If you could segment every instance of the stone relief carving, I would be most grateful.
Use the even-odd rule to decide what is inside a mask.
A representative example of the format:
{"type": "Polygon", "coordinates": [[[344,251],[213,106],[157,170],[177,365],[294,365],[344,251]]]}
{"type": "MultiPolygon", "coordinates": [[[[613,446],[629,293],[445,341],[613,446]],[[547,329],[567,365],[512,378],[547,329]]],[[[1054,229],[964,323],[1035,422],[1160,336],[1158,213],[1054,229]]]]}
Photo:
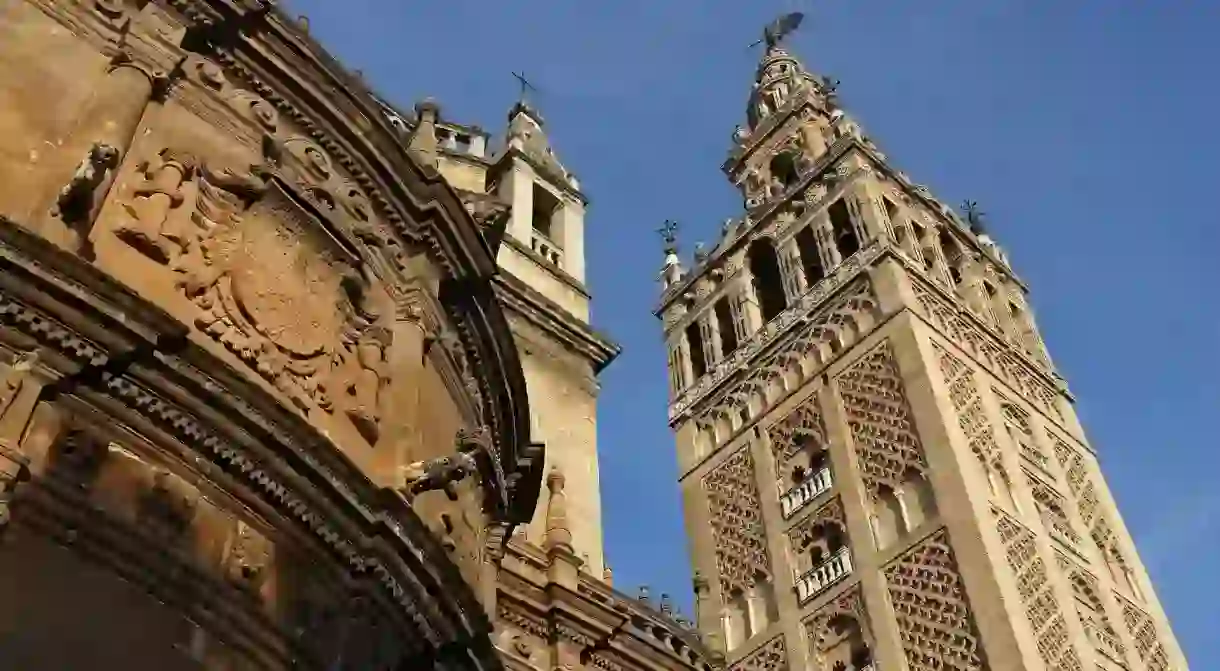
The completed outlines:
{"type": "Polygon", "coordinates": [[[972,354],[979,363],[1008,383],[1025,398],[1038,405],[1053,420],[1062,421],[1056,405],[1057,392],[1040,378],[1045,372],[1039,372],[1035,365],[983,325],[968,310],[957,308],[921,282],[913,281],[913,287],[924,316],[943,333],[953,339],[964,350],[972,354]]]}
{"type": "Polygon", "coordinates": [[[900,373],[888,343],[882,343],[837,377],[837,383],[842,398],[862,477],[871,496],[877,498],[881,484],[896,490],[900,488],[908,471],[912,470],[926,477],[927,466],[922,445],[915,428],[900,373]]]}
{"type": "Polygon", "coordinates": [[[211,171],[203,169],[199,185],[199,200],[192,229],[177,240],[167,240],[178,252],[172,266],[179,277],[176,283],[200,310],[194,324],[227,347],[292,400],[303,411],[315,405],[329,411],[341,406],[365,438],[375,442],[379,395],[385,381],[385,351],[389,344],[389,332],[378,324],[380,317],[370,301],[370,282],[362,276],[360,258],[339,236],[325,217],[290,191],[276,176],[211,171]],[[335,372],[348,375],[347,380],[331,380],[335,372]]]}
{"type": "MultiPolygon", "coordinates": [[[[11,517],[10,505],[17,486],[29,478],[28,461],[20,445],[21,435],[0,437],[0,534],[6,529],[11,517]]],[[[6,418],[27,382],[31,372],[40,357],[36,350],[18,354],[0,381],[0,419],[6,418]]]]}
{"type": "Polygon", "coordinates": [[[1136,651],[1141,661],[1145,664],[1148,671],[1168,671],[1172,668],[1167,654],[1160,641],[1155,623],[1151,617],[1137,606],[1116,594],[1123,613],[1123,618],[1127,628],[1135,642],[1136,651]]]}
{"type": "Polygon", "coordinates": [[[788,663],[786,643],[782,635],[770,640],[742,659],[729,667],[729,671],[784,671],[789,668],[788,663]]]}
{"type": "Polygon", "coordinates": [[[152,481],[141,499],[138,514],[140,523],[155,534],[172,543],[176,543],[184,538],[193,521],[199,498],[199,491],[192,485],[180,477],[162,468],[152,467],[149,472],[152,481]]]}
{"type": "Polygon", "coordinates": [[[123,204],[128,219],[114,231],[117,237],[147,256],[161,263],[166,263],[181,255],[189,241],[191,233],[189,220],[184,221],[179,215],[186,200],[185,187],[193,177],[197,159],[168,148],[161,151],[155,160],[142,163],[139,167],[143,182],[135,187],[131,201],[123,204]]]}
{"type": "Polygon", "coordinates": [[[716,549],[717,566],[723,595],[727,596],[736,590],[745,591],[755,583],[757,576],[769,577],[771,573],[753,460],[748,447],[742,449],[708,474],[703,481],[703,487],[707,495],[716,549]]]}
{"type": "Polygon", "coordinates": [[[32,371],[39,361],[40,353],[36,350],[19,353],[14,359],[3,376],[0,380],[0,420],[6,416],[27,382],[32,371]]]}
{"type": "Polygon", "coordinates": [[[382,415],[382,396],[389,379],[388,354],[392,341],[392,332],[387,328],[376,325],[378,315],[366,308],[360,309],[363,326],[358,326],[349,332],[345,349],[341,351],[342,362],[350,370],[341,378],[342,401],[326,394],[324,407],[328,408],[342,404],[345,414],[361,435],[371,444],[376,444],[380,434],[379,428],[382,415]]]}
{"type": "Polygon", "coordinates": [[[272,558],[273,545],[260,531],[248,524],[239,520],[230,538],[223,563],[224,572],[229,581],[241,588],[255,593],[259,591],[266,579],[272,558]]]}
{"type": "Polygon", "coordinates": [[[100,187],[104,184],[109,173],[118,167],[121,152],[114,147],[101,143],[95,143],[78,165],[72,176],[60,191],[52,214],[63,219],[65,223],[75,226],[84,223],[94,205],[100,187]]]}
{"type": "Polygon", "coordinates": [[[939,366],[948,387],[951,400],[957,415],[959,426],[972,452],[986,472],[991,468],[1003,470],[999,449],[991,423],[987,416],[982,404],[982,398],[974,381],[972,368],[955,357],[939,344],[934,343],[933,348],[936,353],[939,366]]]}
{"type": "Polygon", "coordinates": [[[1078,654],[1071,644],[1066,619],[1068,615],[1058,600],[1049,576],[1046,562],[1039,554],[1034,533],[998,509],[992,508],[996,519],[996,530],[1005,547],[1007,562],[1015,577],[1019,593],[1041,657],[1048,669],[1067,671],[1083,671],[1083,666],[1078,654]]]}
{"type": "Polygon", "coordinates": [[[923,541],[883,569],[886,584],[894,609],[909,671],[986,671],[988,667],[974,618],[946,531],[942,530],[923,541]]]}

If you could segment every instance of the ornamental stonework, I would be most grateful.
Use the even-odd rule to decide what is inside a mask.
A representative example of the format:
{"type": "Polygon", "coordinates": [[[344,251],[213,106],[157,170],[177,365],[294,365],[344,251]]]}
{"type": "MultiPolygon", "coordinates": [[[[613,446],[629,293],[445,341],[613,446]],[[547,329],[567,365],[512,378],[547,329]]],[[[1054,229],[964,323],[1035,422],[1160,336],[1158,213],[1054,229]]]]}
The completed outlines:
{"type": "Polygon", "coordinates": [[[946,530],[940,531],[919,543],[882,570],[894,611],[908,666],[911,671],[985,671],[989,668],[978,632],[976,623],[946,530]]]}
{"type": "Polygon", "coordinates": [[[888,343],[882,343],[867,353],[835,379],[842,399],[862,476],[871,496],[876,497],[882,485],[899,490],[909,470],[924,476],[928,468],[923,447],[916,430],[901,376],[888,343]]]}
{"type": "Polygon", "coordinates": [[[741,449],[705,476],[703,480],[703,488],[707,495],[716,547],[716,562],[723,593],[726,597],[736,591],[746,592],[760,577],[767,578],[771,573],[753,460],[747,447],[741,449]]]}

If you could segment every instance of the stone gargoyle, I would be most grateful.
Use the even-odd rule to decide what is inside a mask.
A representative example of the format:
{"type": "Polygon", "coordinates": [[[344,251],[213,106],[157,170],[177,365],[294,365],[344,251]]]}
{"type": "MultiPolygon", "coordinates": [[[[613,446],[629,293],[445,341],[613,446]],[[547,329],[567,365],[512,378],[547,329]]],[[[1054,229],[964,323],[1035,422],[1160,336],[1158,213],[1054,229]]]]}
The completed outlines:
{"type": "Polygon", "coordinates": [[[402,493],[409,500],[422,493],[430,491],[443,491],[452,502],[458,499],[454,485],[477,472],[477,463],[470,452],[460,452],[453,455],[415,462],[404,467],[402,471],[403,481],[402,493]]]}

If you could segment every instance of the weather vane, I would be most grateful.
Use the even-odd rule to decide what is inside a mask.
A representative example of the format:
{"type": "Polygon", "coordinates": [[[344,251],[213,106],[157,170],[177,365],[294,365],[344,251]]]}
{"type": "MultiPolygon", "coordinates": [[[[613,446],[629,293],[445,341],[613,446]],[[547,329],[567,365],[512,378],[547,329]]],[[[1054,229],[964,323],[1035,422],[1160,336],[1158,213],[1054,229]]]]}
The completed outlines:
{"type": "Polygon", "coordinates": [[[986,214],[981,209],[977,201],[969,200],[964,200],[961,206],[967,222],[971,231],[977,234],[985,233],[985,218],[986,214]]]}
{"type": "Polygon", "coordinates": [[[661,227],[656,231],[661,235],[662,239],[666,246],[667,251],[676,249],[677,237],[679,226],[678,222],[672,220],[666,219],[661,227]]]}
{"type": "Polygon", "coordinates": [[[795,31],[802,23],[805,15],[801,12],[791,12],[774,20],[765,27],[763,38],[752,43],[749,48],[765,43],[768,49],[778,46],[786,36],[795,31]]]}
{"type": "Polygon", "coordinates": [[[526,100],[528,91],[532,91],[538,94],[539,90],[532,83],[528,81],[522,71],[521,73],[515,72],[511,73],[514,78],[518,80],[520,86],[519,101],[523,102],[526,100]]]}

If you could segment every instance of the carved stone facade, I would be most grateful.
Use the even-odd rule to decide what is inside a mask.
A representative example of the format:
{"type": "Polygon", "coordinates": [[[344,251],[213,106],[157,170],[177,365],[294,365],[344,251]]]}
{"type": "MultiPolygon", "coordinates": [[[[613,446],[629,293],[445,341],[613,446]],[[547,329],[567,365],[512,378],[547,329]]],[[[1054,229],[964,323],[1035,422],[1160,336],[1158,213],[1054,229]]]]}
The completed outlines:
{"type": "Polygon", "coordinates": [[[526,381],[504,301],[496,292],[497,263],[488,231],[463,206],[461,195],[413,152],[373,97],[289,19],[264,2],[0,0],[0,453],[0,658],[6,668],[287,669],[502,669],[487,608],[494,608],[494,556],[506,527],[531,521],[546,469],[542,446],[532,440],[526,381]]]}
{"type": "Polygon", "coordinates": [[[745,213],[727,222],[717,243],[698,250],[689,268],[668,239],[659,309],[669,353],[671,396],[669,418],[676,437],[692,562],[703,584],[699,623],[705,641],[735,668],[868,670],[1063,670],[1188,669],[1074,413],[1072,399],[1039,337],[1023,284],[972,206],[960,216],[892,165],[837,102],[834,83],[813,74],[782,46],[768,40],[743,125],[736,130],[724,171],[744,196],[745,213]]]}

